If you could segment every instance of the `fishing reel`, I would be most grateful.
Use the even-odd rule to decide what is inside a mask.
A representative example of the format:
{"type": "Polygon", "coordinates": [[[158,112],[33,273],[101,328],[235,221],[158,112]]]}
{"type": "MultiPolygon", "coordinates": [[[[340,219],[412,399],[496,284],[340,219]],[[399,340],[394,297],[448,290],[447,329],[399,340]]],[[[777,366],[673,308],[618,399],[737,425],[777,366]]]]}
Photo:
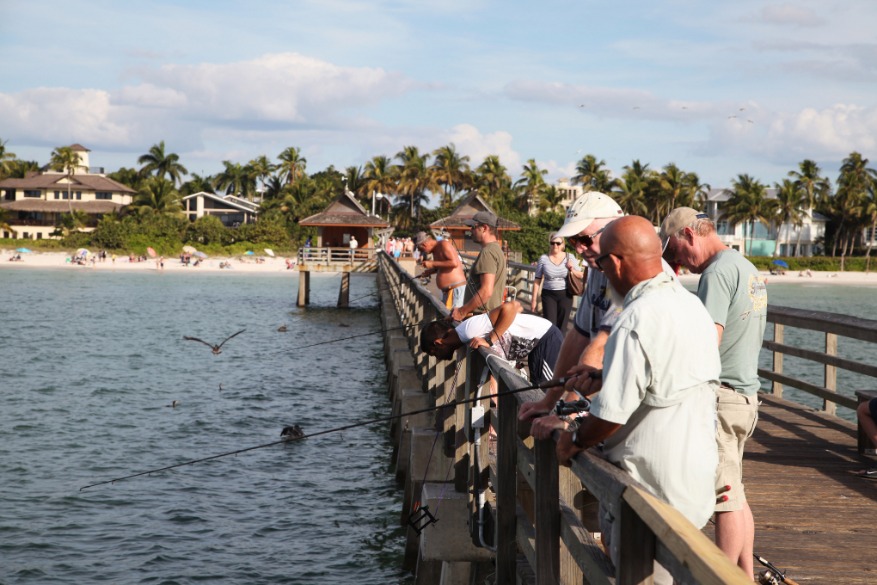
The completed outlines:
{"type": "Polygon", "coordinates": [[[556,414],[559,416],[574,414],[581,412],[589,412],[591,401],[585,398],[580,398],[582,399],[567,402],[562,400],[558,401],[555,410],[556,414]]]}

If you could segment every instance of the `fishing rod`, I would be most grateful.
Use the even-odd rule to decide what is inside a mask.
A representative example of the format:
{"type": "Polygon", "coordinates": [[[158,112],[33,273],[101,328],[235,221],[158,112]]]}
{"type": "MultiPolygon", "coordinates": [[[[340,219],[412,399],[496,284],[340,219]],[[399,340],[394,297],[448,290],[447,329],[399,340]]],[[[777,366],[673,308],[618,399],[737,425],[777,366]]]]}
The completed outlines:
{"type": "MultiPolygon", "coordinates": [[[[754,552],[752,557],[768,569],[756,575],[756,582],[762,585],[779,585],[783,583],[790,585],[799,585],[797,582],[786,576],[786,572],[781,570],[766,559],[754,552]]],[[[717,490],[717,504],[728,500],[726,493],[731,490],[731,485],[726,485],[717,490]]],[[[709,522],[715,526],[715,521],[711,518],[709,522]]]]}
{"type": "Polygon", "coordinates": [[[401,418],[453,407],[464,404],[476,402],[486,399],[511,395],[530,390],[545,389],[565,385],[569,378],[563,378],[500,393],[483,395],[479,397],[459,400],[454,400],[441,405],[398,414],[381,417],[302,435],[227,452],[166,466],[94,483],[81,487],[79,491],[102,485],[115,483],[124,480],[181,467],[243,453],[276,445],[343,431],[359,427],[391,421],[401,418]]]}

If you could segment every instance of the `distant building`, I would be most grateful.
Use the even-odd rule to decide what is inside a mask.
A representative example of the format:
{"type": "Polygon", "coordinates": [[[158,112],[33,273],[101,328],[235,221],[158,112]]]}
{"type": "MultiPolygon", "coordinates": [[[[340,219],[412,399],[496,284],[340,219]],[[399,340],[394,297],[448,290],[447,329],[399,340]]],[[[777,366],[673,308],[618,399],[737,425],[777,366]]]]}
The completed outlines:
{"type": "Polygon", "coordinates": [[[61,217],[72,209],[87,214],[86,224],[80,227],[81,231],[92,231],[104,215],[118,212],[133,201],[134,190],[105,176],[102,168],[91,169],[89,161],[88,149],[77,143],[70,147],[79,155],[80,166],[75,170],[69,181],[66,172],[52,170],[47,167],[22,179],[7,179],[0,182],[0,208],[7,210],[7,222],[15,233],[2,230],[1,237],[24,239],[49,239],[60,223],[61,217]]]}
{"type": "Polygon", "coordinates": [[[234,227],[255,222],[259,211],[259,205],[248,200],[231,195],[219,195],[202,191],[182,198],[182,203],[185,215],[192,221],[207,215],[218,217],[225,227],[234,227]]]}

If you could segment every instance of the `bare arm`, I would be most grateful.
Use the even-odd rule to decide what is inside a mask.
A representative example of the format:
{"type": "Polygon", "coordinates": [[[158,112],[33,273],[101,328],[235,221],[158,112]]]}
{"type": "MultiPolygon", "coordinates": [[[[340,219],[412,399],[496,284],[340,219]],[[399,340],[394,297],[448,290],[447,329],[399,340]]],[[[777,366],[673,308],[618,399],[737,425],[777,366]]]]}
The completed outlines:
{"type": "Polygon", "coordinates": [[[567,375],[575,375],[576,377],[568,381],[566,387],[567,391],[575,391],[586,397],[598,392],[602,385],[602,378],[595,378],[585,375],[579,375],[602,369],[605,346],[608,340],[609,332],[601,329],[592,339],[582,353],[578,364],[567,372],[567,375]]]}
{"type": "MultiPolygon", "coordinates": [[[[562,344],[554,369],[556,375],[564,376],[578,364],[589,343],[589,338],[581,334],[577,329],[573,328],[567,333],[562,344]]],[[[565,390],[561,385],[547,390],[544,397],[539,401],[523,403],[519,411],[519,420],[526,420],[535,416],[548,412],[564,394],[565,390]]]]}
{"type": "Polygon", "coordinates": [[[573,443],[573,433],[562,433],[556,447],[559,464],[567,465],[572,457],[583,450],[599,443],[615,433],[622,425],[610,422],[592,415],[585,418],[575,434],[581,447],[573,443]]]}
{"type": "Polygon", "coordinates": [[[494,291],[495,279],[495,275],[491,273],[482,273],[480,276],[480,286],[470,300],[461,307],[453,309],[451,316],[454,320],[460,320],[477,309],[487,304],[494,291]]]}
{"type": "Polygon", "coordinates": [[[454,269],[462,266],[459,256],[456,250],[449,240],[442,240],[433,251],[433,260],[423,262],[424,268],[431,269],[454,269]],[[440,259],[435,258],[439,255],[440,259]]]}
{"type": "Polygon", "coordinates": [[[716,324],[715,324],[717,332],[718,344],[721,345],[723,334],[724,327],[722,325],[716,324]]]}
{"type": "Polygon", "coordinates": [[[532,288],[530,308],[531,312],[536,312],[539,296],[541,290],[543,278],[538,278],[534,280],[532,288]]]}

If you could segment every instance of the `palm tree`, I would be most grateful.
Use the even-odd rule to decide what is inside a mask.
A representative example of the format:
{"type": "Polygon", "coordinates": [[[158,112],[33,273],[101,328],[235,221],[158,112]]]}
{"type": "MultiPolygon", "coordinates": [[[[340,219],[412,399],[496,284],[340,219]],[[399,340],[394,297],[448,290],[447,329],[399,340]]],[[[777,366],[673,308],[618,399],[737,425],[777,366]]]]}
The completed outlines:
{"type": "MultiPolygon", "coordinates": [[[[624,172],[614,195],[616,201],[626,214],[647,217],[648,209],[647,202],[653,175],[648,164],[643,164],[638,160],[634,160],[631,165],[623,167],[624,172]]],[[[656,223],[660,223],[657,210],[653,209],[656,213],[650,219],[656,223]]]]}
{"type": "Polygon", "coordinates": [[[73,177],[77,169],[85,167],[81,162],[80,155],[69,146],[64,146],[55,148],[51,155],[50,165],[53,170],[62,171],[66,174],[68,209],[72,217],[73,212],[72,201],[72,192],[71,192],[73,177]]]}
{"type": "Polygon", "coordinates": [[[432,176],[432,183],[442,188],[441,205],[447,207],[451,205],[458,192],[469,188],[473,185],[473,179],[469,165],[470,158],[466,155],[462,156],[457,153],[454,144],[450,143],[433,151],[435,159],[430,169],[432,176]]]}
{"type": "MultiPolygon", "coordinates": [[[[208,176],[202,176],[196,173],[192,173],[187,181],[180,186],[180,193],[185,196],[201,192],[208,192],[212,193],[214,188],[212,178],[208,176]]],[[[139,188],[139,186],[134,188],[139,188]]]]}
{"type": "Polygon", "coordinates": [[[425,191],[429,189],[431,179],[428,167],[429,154],[420,154],[416,146],[407,146],[395,156],[402,163],[397,166],[396,172],[398,177],[398,193],[408,198],[410,203],[410,216],[415,218],[415,208],[419,217],[419,210],[423,203],[428,201],[425,191]]]}
{"type": "Polygon", "coordinates": [[[276,170],[277,166],[270,162],[266,155],[260,155],[260,156],[252,160],[247,164],[250,169],[254,180],[262,184],[262,193],[266,192],[266,182],[268,177],[276,170]]]}
{"type": "Polygon", "coordinates": [[[521,178],[515,183],[515,187],[522,195],[522,209],[529,214],[531,210],[538,209],[541,203],[541,193],[545,186],[545,181],[544,177],[549,171],[540,169],[534,159],[529,159],[526,165],[523,166],[521,178]]]}
{"type": "Polygon", "coordinates": [[[302,156],[299,148],[295,147],[288,147],[278,155],[278,160],[281,161],[277,168],[282,178],[290,185],[305,176],[307,159],[302,156]]]}
{"type": "Polygon", "coordinates": [[[494,201],[503,191],[508,190],[511,186],[511,179],[506,169],[502,164],[498,155],[488,155],[475,171],[474,180],[474,184],[483,194],[486,200],[493,205],[494,201]]]}
{"type": "Polygon", "coordinates": [[[7,210],[3,208],[0,208],[0,230],[11,232],[13,236],[18,235],[16,231],[12,229],[8,222],[7,215],[7,210]]]}
{"type": "Polygon", "coordinates": [[[596,184],[601,181],[601,174],[605,174],[605,160],[598,161],[594,155],[588,154],[581,159],[576,165],[576,173],[572,178],[572,184],[581,184],[585,192],[597,190],[596,184]]]}
{"type": "MultiPolygon", "coordinates": [[[[372,193],[381,193],[385,195],[397,194],[398,168],[391,163],[391,159],[386,156],[380,155],[374,157],[365,164],[363,175],[363,182],[359,194],[364,197],[372,193]]],[[[402,206],[407,208],[407,199],[402,206]]]]}
{"type": "Polygon", "coordinates": [[[877,230],[877,181],[872,181],[871,185],[868,191],[868,198],[864,204],[862,211],[862,215],[870,222],[870,227],[867,232],[866,253],[866,272],[870,272],[870,255],[875,235],[875,230],[877,230]]]}
{"type": "MultiPolygon", "coordinates": [[[[831,185],[829,179],[821,176],[821,171],[817,163],[809,159],[806,159],[799,164],[799,171],[789,171],[788,176],[793,179],[804,190],[804,203],[808,214],[811,214],[813,210],[820,201],[827,201],[830,195],[831,185]]],[[[803,230],[799,230],[796,245],[795,254],[796,258],[800,256],[800,244],[803,230]]]]}
{"type": "MultiPolygon", "coordinates": [[[[806,197],[800,183],[787,178],[780,183],[776,183],[777,193],[776,205],[775,209],[778,215],[778,222],[780,226],[787,225],[786,234],[786,247],[788,248],[789,238],[789,232],[792,224],[800,228],[802,224],[802,218],[805,213],[806,197]]],[[[774,255],[779,255],[780,246],[778,245],[774,255]]],[[[778,233],[778,241],[781,234],[778,233]]],[[[788,249],[785,253],[788,255],[788,249]]]]}
{"type": "Polygon", "coordinates": [[[844,262],[848,246],[851,250],[855,242],[855,234],[856,220],[866,202],[868,192],[877,176],[877,171],[868,167],[868,160],[859,153],[854,151],[842,163],[838,180],[838,189],[835,197],[834,208],[840,217],[840,225],[838,229],[838,236],[835,240],[832,255],[835,253],[838,239],[843,238],[843,242],[841,254],[841,271],[844,267],[844,262]],[[849,226],[846,230],[851,233],[845,234],[843,229],[845,224],[849,226]]]}
{"type": "Polygon", "coordinates": [[[540,205],[540,211],[544,212],[545,211],[557,212],[562,210],[561,206],[563,198],[561,193],[555,185],[546,185],[543,187],[540,205]]]}
{"type": "Polygon", "coordinates": [[[154,176],[146,179],[134,199],[132,205],[139,214],[176,214],[182,211],[180,196],[173,182],[160,176],[154,176]]]}
{"type": "Polygon", "coordinates": [[[748,253],[744,244],[744,254],[750,255],[756,222],[761,222],[766,225],[770,224],[771,205],[766,199],[766,187],[748,174],[740,174],[732,183],[732,195],[728,202],[725,217],[731,224],[744,223],[744,242],[746,238],[746,223],[750,224],[748,253]]]}
{"type": "Polygon", "coordinates": [[[0,138],[0,181],[11,174],[13,167],[13,162],[16,158],[15,154],[6,150],[6,145],[8,141],[4,141],[0,138]]]}
{"type": "Polygon", "coordinates": [[[223,160],[224,170],[217,175],[214,180],[216,189],[220,190],[224,190],[226,194],[240,195],[243,198],[249,198],[250,193],[254,190],[255,182],[249,167],[223,160]]]}
{"type": "Polygon", "coordinates": [[[141,175],[147,175],[154,172],[155,176],[162,177],[166,175],[173,181],[174,185],[181,182],[181,177],[189,173],[183,165],[179,163],[179,156],[175,153],[165,153],[165,144],[162,140],[160,143],[152,146],[147,154],[141,155],[138,159],[138,164],[143,165],[140,171],[141,175]]]}

